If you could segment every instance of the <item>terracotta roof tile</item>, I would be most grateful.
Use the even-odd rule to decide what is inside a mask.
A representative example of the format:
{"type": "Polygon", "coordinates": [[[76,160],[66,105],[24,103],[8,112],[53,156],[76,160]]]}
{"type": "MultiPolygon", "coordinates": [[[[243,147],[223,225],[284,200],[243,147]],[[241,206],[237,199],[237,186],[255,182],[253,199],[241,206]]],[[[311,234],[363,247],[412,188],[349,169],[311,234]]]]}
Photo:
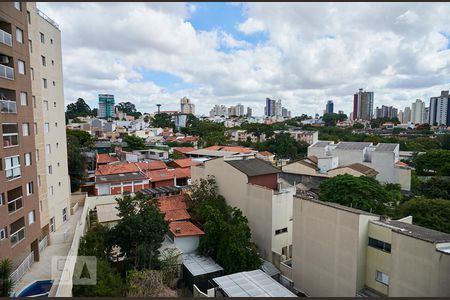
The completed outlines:
{"type": "Polygon", "coordinates": [[[154,160],[156,161],[149,161],[134,163],[143,171],[150,171],[163,169],[167,169],[167,168],[166,164],[162,161],[154,160]]]}
{"type": "Polygon", "coordinates": [[[172,163],[177,165],[178,167],[182,168],[186,168],[192,166],[198,165],[199,163],[192,160],[192,158],[186,158],[184,159],[178,159],[173,161],[172,163]]]}
{"type": "Polygon", "coordinates": [[[161,169],[160,170],[156,170],[145,172],[146,177],[150,179],[151,183],[152,182],[164,181],[172,179],[175,177],[175,173],[173,170],[161,169]]]}
{"type": "Polygon", "coordinates": [[[204,148],[204,150],[221,151],[235,152],[242,153],[250,153],[256,151],[250,148],[249,148],[237,146],[209,146],[211,147],[204,148]]]}
{"type": "Polygon", "coordinates": [[[171,222],[169,225],[169,229],[174,236],[177,237],[196,236],[200,236],[204,235],[204,232],[192,223],[188,221],[184,222],[171,222]]]}
{"type": "Polygon", "coordinates": [[[96,163],[99,164],[99,163],[101,164],[108,163],[112,162],[119,161],[119,158],[115,156],[112,156],[107,153],[103,153],[105,154],[96,154],[96,163]]]}
{"type": "Polygon", "coordinates": [[[174,147],[173,150],[184,154],[192,151],[195,151],[196,149],[192,147],[174,147]]]}
{"type": "Polygon", "coordinates": [[[184,196],[182,195],[174,195],[170,196],[167,196],[159,197],[158,202],[159,200],[159,207],[161,212],[165,212],[175,210],[186,210],[187,208],[184,200],[184,196]]]}
{"type": "Polygon", "coordinates": [[[191,219],[191,217],[187,211],[188,210],[182,209],[178,209],[180,210],[169,210],[171,211],[164,212],[165,216],[164,218],[165,220],[170,222],[175,221],[187,220],[191,219]]]}
{"type": "Polygon", "coordinates": [[[128,173],[139,172],[139,168],[133,163],[122,163],[120,164],[114,164],[100,165],[96,171],[95,175],[104,175],[121,174],[128,173]]]}
{"type": "Polygon", "coordinates": [[[259,155],[264,156],[270,156],[274,155],[270,152],[266,151],[265,151],[258,152],[259,155]]]}
{"type": "Polygon", "coordinates": [[[174,169],[175,177],[178,178],[191,178],[191,171],[190,167],[186,168],[178,168],[174,169]]]}

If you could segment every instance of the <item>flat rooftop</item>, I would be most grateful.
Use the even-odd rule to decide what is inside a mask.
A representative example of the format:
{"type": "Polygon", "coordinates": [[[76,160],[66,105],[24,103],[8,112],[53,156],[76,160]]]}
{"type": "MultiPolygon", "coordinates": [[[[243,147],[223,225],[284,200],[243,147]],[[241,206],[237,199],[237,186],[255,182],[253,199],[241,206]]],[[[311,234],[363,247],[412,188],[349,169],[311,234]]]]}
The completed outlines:
{"type": "Polygon", "coordinates": [[[335,149],[350,150],[363,150],[363,149],[372,145],[372,143],[368,142],[341,142],[339,143],[338,143],[335,149]]]}
{"type": "Polygon", "coordinates": [[[248,176],[256,176],[272,174],[281,173],[281,170],[275,167],[270,163],[258,158],[251,158],[247,159],[229,160],[224,161],[248,176]]]}
{"type": "Polygon", "coordinates": [[[233,274],[215,278],[212,280],[230,297],[298,297],[286,288],[261,270],[258,270],[243,272],[233,274]]]}
{"type": "Polygon", "coordinates": [[[140,190],[141,193],[145,195],[149,195],[154,196],[171,194],[180,193],[184,188],[177,186],[167,186],[163,187],[153,188],[148,188],[140,190]]]}
{"type": "Polygon", "coordinates": [[[117,208],[117,203],[109,203],[111,204],[106,204],[96,205],[97,216],[99,224],[100,223],[116,221],[122,219],[118,216],[119,212],[117,208]]]}
{"type": "Polygon", "coordinates": [[[118,181],[118,182],[127,180],[143,180],[147,179],[145,176],[140,173],[136,172],[132,173],[115,174],[109,175],[97,175],[95,178],[96,183],[100,183],[113,182],[118,181]]]}
{"type": "Polygon", "coordinates": [[[390,143],[379,143],[375,148],[375,150],[373,151],[380,152],[393,152],[399,145],[400,144],[390,143]]]}
{"type": "Polygon", "coordinates": [[[195,254],[182,254],[183,264],[189,271],[193,276],[197,276],[207,274],[223,271],[223,268],[216,263],[209,257],[202,256],[195,254]]]}
{"type": "Polygon", "coordinates": [[[310,146],[312,148],[322,148],[327,146],[328,145],[333,143],[333,141],[319,141],[310,146]]]}
{"type": "Polygon", "coordinates": [[[237,152],[224,151],[216,150],[212,150],[201,149],[197,150],[185,153],[185,154],[190,155],[206,156],[215,157],[222,157],[229,156],[239,153],[237,152]]]}

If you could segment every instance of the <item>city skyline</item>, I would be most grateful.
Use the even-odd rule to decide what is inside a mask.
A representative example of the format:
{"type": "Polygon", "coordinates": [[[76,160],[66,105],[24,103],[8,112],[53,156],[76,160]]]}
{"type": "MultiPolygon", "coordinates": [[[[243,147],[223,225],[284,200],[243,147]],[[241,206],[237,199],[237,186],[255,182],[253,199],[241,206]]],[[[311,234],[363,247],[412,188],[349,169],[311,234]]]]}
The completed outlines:
{"type": "Polygon", "coordinates": [[[375,105],[403,107],[418,99],[427,100],[441,90],[448,90],[449,56],[448,6],[440,4],[332,4],[328,3],[275,5],[218,3],[174,3],[162,6],[158,3],[113,4],[85,3],[72,4],[56,3],[39,3],[62,27],[66,104],[82,97],[92,106],[96,103],[97,95],[103,93],[115,94],[118,101],[132,101],[140,111],[153,111],[157,101],[167,110],[177,109],[180,97],[187,96],[196,104],[197,113],[206,115],[214,104],[232,105],[238,103],[252,107],[254,115],[263,115],[261,100],[269,97],[282,100],[293,115],[322,113],[324,100],[333,99],[336,107],[347,113],[351,111],[353,93],[361,86],[376,93],[375,105]],[[114,18],[120,26],[107,26],[109,18],[114,18]],[[150,16],[154,21],[154,26],[142,26],[150,16]],[[75,26],[81,12],[86,23],[75,26]],[[268,11],[273,12],[273,21],[264,18],[268,11]],[[307,41],[310,46],[302,47],[301,41],[307,41]],[[324,14],[327,18],[327,23],[320,22],[324,14]],[[101,11],[103,16],[101,23],[98,16],[101,11]],[[388,13],[381,13],[389,5],[388,13]],[[98,30],[91,30],[93,23],[98,30]],[[116,36],[122,36],[119,44],[116,36]],[[363,17],[370,12],[371,18],[363,17]],[[289,32],[284,30],[289,23],[289,32]]]}

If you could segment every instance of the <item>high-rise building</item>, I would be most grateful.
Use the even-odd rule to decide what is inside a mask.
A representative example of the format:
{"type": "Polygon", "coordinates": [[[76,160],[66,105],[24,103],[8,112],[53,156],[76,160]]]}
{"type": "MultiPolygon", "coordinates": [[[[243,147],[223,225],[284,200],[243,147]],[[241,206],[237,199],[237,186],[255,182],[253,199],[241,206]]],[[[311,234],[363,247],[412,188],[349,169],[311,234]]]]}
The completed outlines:
{"type": "Polygon", "coordinates": [[[411,111],[410,107],[405,107],[403,114],[403,123],[409,123],[411,120],[411,111]]]}
{"type": "Polygon", "coordinates": [[[449,91],[441,91],[441,95],[437,97],[431,97],[430,102],[429,111],[430,109],[429,118],[429,123],[432,125],[450,125],[450,102],[449,91]]]}
{"type": "Polygon", "coordinates": [[[327,104],[326,105],[325,113],[333,113],[334,109],[334,104],[332,100],[328,100],[327,104]]]}
{"type": "Polygon", "coordinates": [[[238,115],[236,113],[236,106],[230,106],[228,109],[228,116],[230,117],[238,115]]]}
{"type": "Polygon", "coordinates": [[[180,99],[180,110],[182,114],[195,114],[195,104],[192,103],[191,100],[186,97],[184,97],[180,99]]]}
{"type": "Polygon", "coordinates": [[[223,117],[227,116],[227,107],[224,105],[215,105],[210,111],[210,117],[219,116],[223,116],[223,117]]]}
{"type": "Polygon", "coordinates": [[[281,100],[277,100],[275,104],[275,114],[273,114],[277,117],[282,116],[282,109],[283,109],[281,100]]]}
{"type": "Polygon", "coordinates": [[[398,117],[397,116],[398,112],[397,108],[396,108],[392,106],[388,106],[382,105],[382,108],[376,107],[375,112],[375,117],[378,118],[389,118],[389,119],[398,117]]]}
{"type": "Polygon", "coordinates": [[[249,107],[247,107],[247,112],[246,116],[249,118],[253,117],[252,116],[252,109],[249,107]]]}
{"type": "Polygon", "coordinates": [[[425,107],[423,113],[423,122],[427,124],[429,124],[429,111],[430,113],[429,107],[425,107]]]}
{"type": "Polygon", "coordinates": [[[99,99],[98,118],[100,118],[109,119],[113,117],[114,111],[114,106],[115,102],[114,99],[114,95],[103,94],[99,94],[99,99]]]}
{"type": "Polygon", "coordinates": [[[275,116],[275,107],[276,101],[269,98],[266,98],[266,100],[265,113],[264,111],[265,116],[270,117],[275,116]]]}
{"type": "Polygon", "coordinates": [[[27,8],[30,14],[29,19],[31,26],[29,26],[29,41],[33,46],[30,52],[30,64],[34,74],[32,81],[32,98],[38,104],[34,106],[34,112],[36,148],[39,154],[35,162],[37,167],[38,181],[36,188],[39,197],[40,207],[40,222],[43,236],[60,228],[61,225],[69,219],[70,211],[70,179],[68,174],[67,151],[65,121],[65,113],[62,58],[61,45],[61,33],[57,24],[37,9],[35,2],[27,2],[27,8]],[[44,85],[41,81],[47,81],[49,85],[44,85]]]}
{"type": "Polygon", "coordinates": [[[415,124],[422,124],[424,123],[424,119],[425,103],[419,99],[416,99],[416,101],[412,103],[411,108],[411,122],[415,124]]]}
{"type": "Polygon", "coordinates": [[[354,94],[353,115],[353,117],[356,121],[356,119],[367,120],[371,120],[373,117],[373,112],[374,94],[373,92],[369,92],[365,91],[361,88],[358,93],[354,94]]]}
{"type": "Polygon", "coordinates": [[[245,112],[244,111],[244,106],[242,104],[238,104],[234,107],[236,108],[236,115],[239,116],[244,116],[245,112]]]}
{"type": "Polygon", "coordinates": [[[401,109],[398,113],[398,118],[400,123],[405,123],[403,122],[404,114],[402,110],[401,109]]]}

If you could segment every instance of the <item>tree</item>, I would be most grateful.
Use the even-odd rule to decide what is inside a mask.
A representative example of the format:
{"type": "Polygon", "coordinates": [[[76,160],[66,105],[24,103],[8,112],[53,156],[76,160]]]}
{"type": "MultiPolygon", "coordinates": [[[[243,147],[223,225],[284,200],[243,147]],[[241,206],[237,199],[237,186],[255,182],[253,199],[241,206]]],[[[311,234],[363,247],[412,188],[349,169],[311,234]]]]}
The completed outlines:
{"type": "Polygon", "coordinates": [[[0,296],[3,297],[10,297],[13,291],[14,285],[14,283],[11,278],[12,268],[12,264],[11,260],[7,259],[3,259],[0,263],[0,296]]]}
{"type": "Polygon", "coordinates": [[[127,145],[126,149],[129,150],[141,150],[146,149],[144,139],[137,136],[131,135],[125,135],[123,139],[123,141],[127,143],[127,145]]]}
{"type": "Polygon", "coordinates": [[[350,207],[378,214],[386,213],[386,205],[389,203],[397,204],[401,199],[400,187],[397,185],[382,186],[375,178],[364,176],[356,177],[348,174],[344,174],[328,179],[320,184],[319,197],[321,201],[333,202],[350,207]]]}
{"type": "Polygon", "coordinates": [[[157,128],[164,128],[168,127],[173,128],[174,126],[174,124],[171,119],[171,116],[166,113],[159,113],[161,114],[156,114],[151,120],[151,126],[157,128]]]}
{"type": "Polygon", "coordinates": [[[450,176],[450,150],[430,150],[423,154],[418,155],[413,159],[414,165],[416,169],[418,175],[431,175],[450,176]]]}
{"type": "Polygon", "coordinates": [[[295,140],[289,133],[280,133],[275,135],[275,137],[267,140],[257,145],[257,151],[268,151],[275,154],[277,158],[281,158],[294,159],[305,156],[307,151],[308,144],[304,142],[295,140]]]}
{"type": "Polygon", "coordinates": [[[443,232],[450,233],[450,201],[441,199],[428,199],[424,197],[418,197],[405,202],[397,208],[397,217],[402,217],[411,215],[413,218],[413,223],[420,226],[443,232]]]}
{"type": "Polygon", "coordinates": [[[149,268],[155,268],[159,266],[159,249],[166,233],[168,230],[168,225],[157,206],[157,201],[146,196],[141,193],[137,193],[133,196],[124,196],[116,199],[117,201],[120,219],[117,225],[111,231],[111,235],[115,238],[110,241],[110,249],[114,246],[120,247],[120,252],[119,256],[126,257],[126,259],[134,268],[139,270],[149,268]]]}
{"type": "Polygon", "coordinates": [[[93,149],[94,147],[94,140],[92,136],[87,132],[82,130],[76,130],[66,129],[66,135],[76,137],[80,145],[80,147],[84,148],[93,149]]]}
{"type": "Polygon", "coordinates": [[[418,193],[425,196],[429,198],[440,198],[450,200],[450,179],[438,176],[433,176],[429,180],[420,183],[419,189],[418,193]]]}
{"type": "Polygon", "coordinates": [[[79,248],[79,255],[88,256],[95,256],[99,259],[107,260],[109,256],[108,247],[108,239],[110,235],[110,230],[109,228],[98,223],[97,223],[89,229],[85,235],[81,238],[79,248]]]}
{"type": "Polygon", "coordinates": [[[86,170],[86,163],[87,165],[86,159],[81,153],[81,148],[80,143],[77,137],[68,133],[67,138],[67,148],[68,170],[71,182],[71,192],[75,192],[79,188],[80,182],[84,179],[86,170]]]}
{"type": "Polygon", "coordinates": [[[91,114],[92,116],[97,117],[98,115],[98,110],[99,109],[96,108],[92,109],[91,114]]]}
{"type": "Polygon", "coordinates": [[[441,146],[441,148],[446,150],[450,150],[450,134],[442,134],[444,135],[440,135],[438,139],[439,139],[441,146]]]}
{"type": "Polygon", "coordinates": [[[82,98],[78,98],[76,102],[68,104],[66,110],[66,118],[68,119],[72,119],[76,117],[83,116],[83,117],[91,115],[92,113],[91,109],[87,103],[82,98]]]}
{"type": "Polygon", "coordinates": [[[161,272],[156,270],[131,270],[128,275],[128,288],[127,297],[173,297],[177,296],[175,291],[168,289],[164,284],[163,280],[163,276],[161,272]]]}
{"type": "Polygon", "coordinates": [[[133,116],[136,118],[139,118],[142,114],[141,112],[137,111],[137,110],[134,104],[130,102],[121,102],[116,105],[116,106],[119,110],[128,115],[133,116]]]}

